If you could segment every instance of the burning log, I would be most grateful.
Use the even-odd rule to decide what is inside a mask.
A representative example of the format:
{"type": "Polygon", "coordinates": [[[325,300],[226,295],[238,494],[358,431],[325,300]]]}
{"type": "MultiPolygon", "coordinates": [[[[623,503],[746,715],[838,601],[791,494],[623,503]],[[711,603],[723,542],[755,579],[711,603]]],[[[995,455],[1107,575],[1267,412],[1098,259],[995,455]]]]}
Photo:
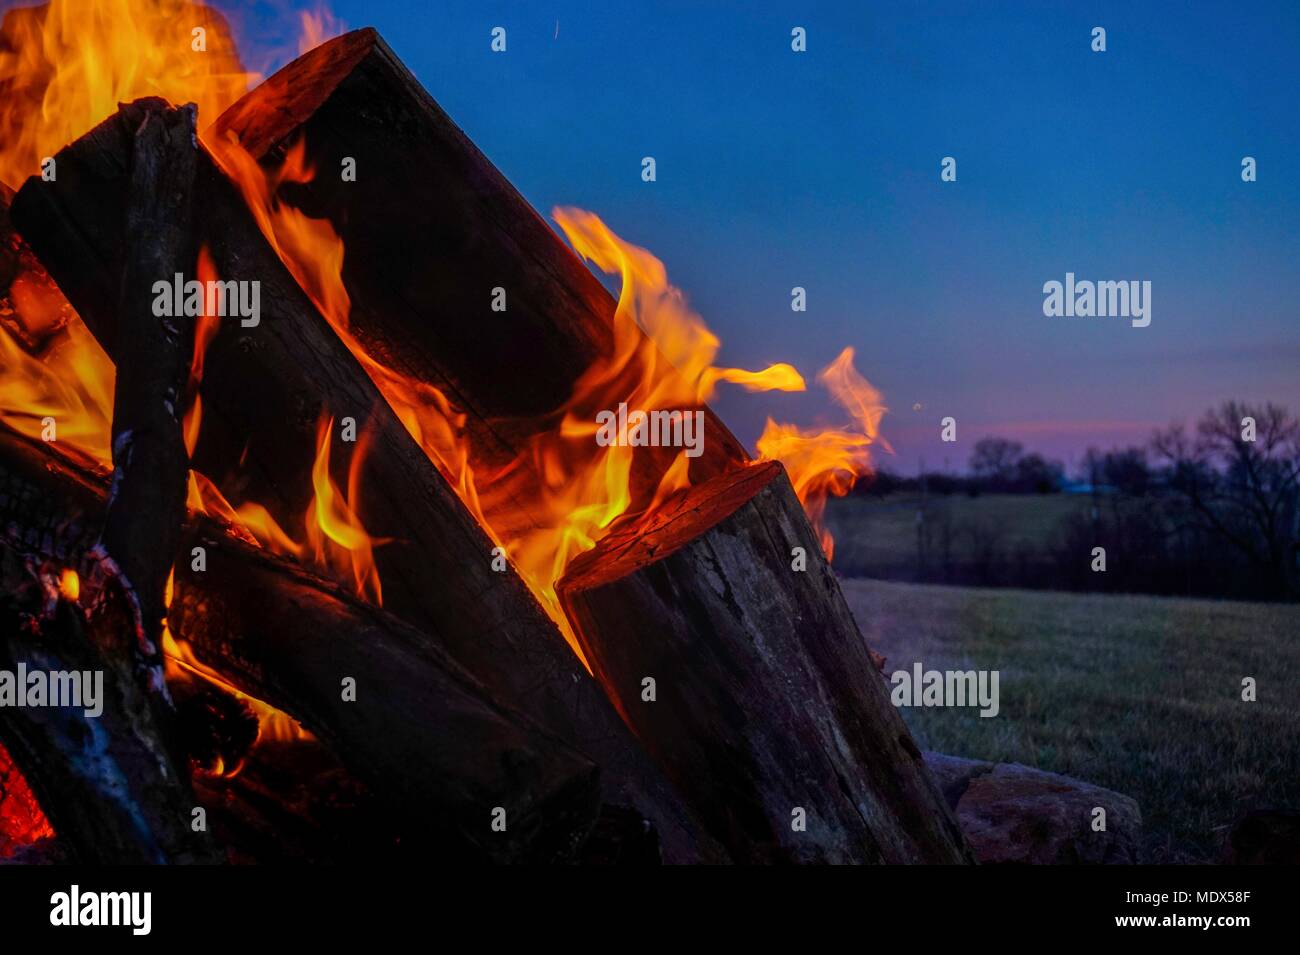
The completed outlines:
{"type": "MultiPolygon", "coordinates": [[[[419,632],[386,613],[354,599],[289,562],[269,556],[202,521],[186,529],[184,544],[207,548],[207,569],[199,573],[186,561],[178,566],[170,618],[172,627],[224,681],[297,717],[404,819],[446,834],[462,853],[498,861],[555,861],[571,858],[598,817],[597,771],[591,762],[520,714],[489,701],[483,688],[419,632]],[[505,809],[506,831],[492,831],[492,811],[505,809]],[[343,681],[356,680],[355,701],[344,699],[343,681]]],[[[9,539],[39,559],[75,563],[85,550],[104,506],[102,483],[25,439],[0,427],[0,523],[9,539]]]]}
{"type": "MultiPolygon", "coordinates": [[[[192,464],[204,473],[221,475],[243,462],[224,487],[236,487],[280,516],[304,513],[311,498],[315,427],[322,413],[364,418],[370,450],[365,462],[363,484],[383,490],[368,497],[364,518],[371,535],[392,541],[374,551],[386,607],[425,634],[484,685],[493,701],[520,710],[601,765],[605,801],[634,806],[655,822],[670,860],[719,859],[719,848],[701,834],[675,794],[636,745],[607,700],[513,570],[493,570],[490,540],[380,395],[367,373],[341,342],[265,240],[244,201],[204,151],[200,151],[194,205],[204,210],[197,227],[222,280],[260,282],[261,316],[256,327],[226,320],[207,349],[202,386],[204,424],[192,464]]],[[[131,133],[150,100],[130,105],[57,155],[58,182],[28,181],[13,201],[12,220],[101,343],[112,353],[118,341],[114,290],[121,284],[115,263],[126,216],[121,199],[130,169],[131,133]]]]}
{"type": "Polygon", "coordinates": [[[887,692],[781,465],[770,462],[714,478],[669,505],[640,530],[613,534],[572,563],[559,591],[584,652],[624,718],[739,862],[951,863],[972,861],[964,839],[887,692]],[[808,569],[799,571],[797,547],[808,569]]]}
{"type": "MultiPolygon", "coordinates": [[[[488,469],[519,458],[535,435],[555,427],[555,415],[593,362],[612,353],[615,302],[601,283],[445,113],[373,29],[360,29],[324,43],[280,70],[224,112],[212,128],[214,137],[233,133],[258,161],[275,162],[302,136],[325,173],[300,187],[311,215],[330,217],[348,250],[342,270],[354,303],[350,326],[368,352],[392,368],[438,387],[465,415],[472,462],[488,469]],[[505,290],[507,312],[492,310],[493,289],[505,290]],[[355,162],[355,177],[338,174],[347,159],[355,162]]],[[[719,419],[705,408],[705,454],[691,462],[691,477],[698,481],[748,459],[744,449],[719,419]]],[[[631,483],[638,496],[654,490],[672,454],[638,454],[631,483]]]]}

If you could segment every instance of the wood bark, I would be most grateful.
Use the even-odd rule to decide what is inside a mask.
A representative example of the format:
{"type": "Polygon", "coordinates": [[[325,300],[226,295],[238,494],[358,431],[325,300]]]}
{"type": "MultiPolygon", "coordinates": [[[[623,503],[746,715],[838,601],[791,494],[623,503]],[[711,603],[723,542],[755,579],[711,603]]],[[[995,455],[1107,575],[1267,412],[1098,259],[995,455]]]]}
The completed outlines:
{"type": "MultiPolygon", "coordinates": [[[[557,412],[572,395],[576,381],[599,358],[611,356],[615,302],[603,285],[430,96],[374,29],[361,29],[326,42],[283,68],[228,109],[215,123],[211,135],[235,134],[254,158],[278,164],[288,146],[303,139],[319,173],[296,197],[313,216],[329,216],[348,249],[342,270],[353,301],[351,327],[370,353],[395,369],[438,387],[466,417],[472,465],[484,475],[527,453],[532,437],[558,427],[557,412]],[[492,311],[493,289],[505,289],[507,311],[492,311]],[[345,158],[356,161],[355,182],[340,175],[345,158]]],[[[690,463],[697,482],[748,459],[742,446],[712,412],[705,408],[704,454],[690,463]]],[[[644,448],[633,461],[634,499],[645,503],[675,454],[644,448]]],[[[529,501],[517,501],[512,518],[550,524],[549,515],[528,515],[529,501]]]]}
{"type": "MultiPolygon", "coordinates": [[[[307,510],[312,497],[311,467],[316,453],[316,424],[321,415],[354,416],[366,433],[369,450],[362,470],[360,516],[372,536],[391,540],[374,551],[386,608],[425,634],[485,686],[493,700],[526,713],[551,732],[590,756],[600,767],[605,801],[638,807],[659,828],[667,856],[677,862],[722,859],[718,846],[704,838],[675,793],[636,745],[607,700],[515,572],[492,570],[492,543],[379,394],[373,383],[266,243],[238,192],[201,150],[195,192],[200,244],[208,247],[221,280],[261,281],[261,323],[252,329],[226,318],[207,350],[202,386],[203,428],[192,464],[215,480],[233,501],[255,500],[288,526],[307,510]]],[[[117,323],[111,290],[117,288],[131,122],[149,101],[128,106],[57,155],[59,178],[54,184],[30,179],[13,201],[12,220],[98,339],[113,352],[117,323]]],[[[331,459],[340,486],[347,486],[345,453],[331,459]]]]}
{"type": "MultiPolygon", "coordinates": [[[[527,717],[491,701],[483,687],[420,633],[389,614],[350,597],[333,584],[229,536],[206,520],[185,529],[184,547],[203,546],[207,569],[196,572],[189,561],[178,565],[170,619],[173,632],[228,683],[291,714],[316,735],[407,824],[448,837],[443,850],[468,860],[549,862],[572,859],[596,821],[600,807],[597,766],[527,717]],[[498,806],[506,810],[506,832],[491,830],[492,812],[498,806]],[[356,680],[355,702],[344,701],[343,680],[356,680]]],[[[16,551],[43,563],[89,569],[93,558],[82,558],[104,508],[103,484],[28,440],[0,427],[0,524],[16,551]]]]}
{"type": "Polygon", "coordinates": [[[559,593],[594,671],[634,730],[738,862],[959,863],[972,859],[962,835],[895,708],[780,463],[766,463],[707,481],[661,512],[641,532],[615,533],[573,562],[559,593]],[[807,557],[807,570],[794,570],[797,547],[807,557]],[[654,700],[648,699],[646,679],[653,680],[654,700]]]}

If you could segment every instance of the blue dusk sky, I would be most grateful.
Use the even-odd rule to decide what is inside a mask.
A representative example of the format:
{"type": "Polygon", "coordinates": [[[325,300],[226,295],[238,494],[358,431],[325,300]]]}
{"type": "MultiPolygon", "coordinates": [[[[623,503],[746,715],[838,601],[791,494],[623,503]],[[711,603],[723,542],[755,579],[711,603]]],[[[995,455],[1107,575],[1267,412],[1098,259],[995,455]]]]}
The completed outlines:
{"type": "MultiPolygon", "coordinates": [[[[881,461],[897,471],[964,466],[975,439],[997,433],[1074,464],[1084,448],[1145,441],[1154,427],[1193,417],[1226,398],[1281,402],[1300,412],[1300,6],[1293,2],[882,3],[438,2],[431,0],[333,0],[333,11],[348,27],[375,26],[444,108],[547,220],[556,204],[595,210],[621,236],[653,251],[723,342],[719,363],[745,367],[790,360],[810,379],[846,345],[855,346],[859,371],[882,390],[890,409],[882,427],[896,454],[881,461]],[[1042,286],[1069,273],[1091,280],[1151,281],[1151,326],[1133,329],[1126,319],[1045,317],[1042,286]],[[938,441],[941,417],[958,419],[958,444],[938,441]],[[808,312],[791,312],[791,287],[807,288],[808,312]],[[490,31],[507,28],[508,52],[490,52],[490,31]],[[656,157],[658,181],[641,181],[641,157],[656,157]],[[1242,157],[1257,158],[1258,182],[1241,181],[1242,157]],[[944,156],[957,158],[957,182],[940,182],[944,156]],[[794,26],[807,28],[807,53],[790,50],[794,26]],[[1105,53],[1090,49],[1094,26],[1107,30],[1105,53]]],[[[842,419],[815,384],[807,395],[719,394],[714,406],[751,447],[766,415],[810,425],[842,419]]],[[[255,48],[285,7],[234,0],[221,4],[255,48]]]]}

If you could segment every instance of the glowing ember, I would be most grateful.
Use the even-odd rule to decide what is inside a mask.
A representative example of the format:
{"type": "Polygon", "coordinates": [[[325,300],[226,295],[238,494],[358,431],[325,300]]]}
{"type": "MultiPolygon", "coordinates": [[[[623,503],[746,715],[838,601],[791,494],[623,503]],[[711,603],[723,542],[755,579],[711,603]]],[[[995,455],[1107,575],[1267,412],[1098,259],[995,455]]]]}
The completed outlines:
{"type": "Polygon", "coordinates": [[[40,839],[54,835],[53,829],[41,810],[33,794],[4,747],[0,745],[0,859],[7,858],[15,851],[40,839]]]}
{"type": "Polygon", "coordinates": [[[60,595],[63,600],[76,603],[80,596],[80,580],[76,571],[70,568],[64,568],[60,575],[58,587],[60,595]]]}

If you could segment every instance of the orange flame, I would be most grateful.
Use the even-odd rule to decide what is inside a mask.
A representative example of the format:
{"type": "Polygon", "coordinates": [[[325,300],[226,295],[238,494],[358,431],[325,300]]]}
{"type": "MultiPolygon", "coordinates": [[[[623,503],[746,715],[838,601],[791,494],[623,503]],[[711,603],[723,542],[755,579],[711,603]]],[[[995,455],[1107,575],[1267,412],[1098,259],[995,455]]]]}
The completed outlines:
{"type": "MultiPolygon", "coordinates": [[[[288,741],[313,739],[311,735],[292,717],[268,703],[241,691],[215,671],[198,660],[188,642],[176,639],[170,631],[168,621],[164,617],[162,639],[164,656],[165,676],[169,683],[200,678],[246,703],[258,720],[259,729],[257,740],[288,741]]],[[[227,768],[219,756],[216,766],[205,768],[210,774],[220,776],[234,776],[242,769],[242,764],[227,768]]],[[[165,583],[164,605],[170,609],[174,592],[174,568],[165,583]]]]}
{"type": "Polygon", "coordinates": [[[239,188],[262,233],[299,284],[333,326],[346,328],[350,311],[350,299],[341,279],[344,250],[343,243],[327,219],[313,219],[280,199],[279,192],[282,185],[311,182],[315,169],[307,162],[305,142],[300,139],[289,148],[282,163],[271,171],[264,170],[242,146],[232,131],[225,136],[205,137],[204,142],[223,171],[239,188]]]}
{"type": "Polygon", "coordinates": [[[373,547],[386,541],[373,539],[366,531],[350,503],[358,500],[361,469],[368,445],[367,438],[368,432],[364,432],[353,453],[349,474],[349,491],[345,497],[331,478],[329,467],[331,435],[334,419],[321,420],[318,430],[318,450],[312,471],[312,478],[315,494],[305,521],[308,544],[315,560],[320,564],[351,572],[358,595],[382,607],[382,589],[373,558],[373,547]]]}
{"type": "Polygon", "coordinates": [[[717,383],[726,380],[752,391],[803,391],[805,381],[793,367],[781,362],[758,372],[712,367],[721,341],[688,306],[683,293],[669,283],[663,263],[645,249],[620,239],[596,214],[562,206],[552,213],[578,254],[609,274],[620,274],[622,283],[614,324],[615,343],[612,356],[592,366],[577,386],[570,407],[595,392],[606,401],[626,400],[630,407],[654,409],[701,405],[712,398],[717,383]],[[621,386],[628,375],[634,388],[629,392],[621,386]],[[616,390],[606,393],[604,385],[618,383],[616,390]]]}
{"type": "Polygon", "coordinates": [[[328,40],[345,32],[346,28],[343,22],[334,17],[328,9],[321,8],[311,12],[301,12],[299,16],[301,30],[298,45],[298,55],[306,53],[328,40]]]}
{"type": "MultiPolygon", "coordinates": [[[[481,504],[488,526],[497,528],[514,565],[548,612],[576,647],[554,589],[573,557],[595,546],[615,521],[627,515],[634,502],[629,482],[637,449],[620,445],[601,447],[594,442],[596,413],[620,406],[646,411],[696,410],[711,398],[720,382],[731,382],[751,391],[800,391],[806,386],[795,368],[782,362],[756,372],[713,366],[721,342],[689,306],[683,293],[669,283],[665,267],[653,254],[618,237],[596,214],[573,208],[556,208],[552,213],[578,254],[623,280],[613,323],[613,346],[609,355],[593,364],[577,381],[570,399],[561,410],[558,430],[540,435],[520,458],[485,484],[481,504]],[[521,504],[534,521],[523,527],[514,512],[521,504]]],[[[663,477],[649,505],[652,509],[688,485],[688,461],[680,453],[663,477]]]]}
{"type": "Polygon", "coordinates": [[[877,441],[880,421],[886,411],[882,395],[853,368],[854,349],[847,346],[834,361],[819,373],[817,380],[827,387],[835,401],[847,410],[857,425],[857,430],[837,429],[806,431],[794,425],[778,423],[769,418],[756,445],[762,460],[780,460],[785,466],[798,496],[818,532],[823,550],[829,561],[833,556],[833,538],[822,521],[828,495],[841,496],[848,493],[860,477],[870,472],[870,446],[877,441]]]}
{"type": "Polygon", "coordinates": [[[192,456],[199,437],[202,417],[202,404],[199,388],[202,381],[206,351],[218,329],[218,317],[214,297],[213,285],[207,284],[220,279],[206,244],[200,249],[196,267],[196,278],[209,291],[203,312],[196,320],[190,373],[186,391],[189,402],[183,420],[183,436],[187,454],[192,456]]]}
{"type": "Polygon", "coordinates": [[[8,11],[0,35],[0,180],[16,188],[30,175],[39,174],[41,161],[112,114],[119,104],[145,96],[159,96],[176,103],[197,102],[200,116],[214,119],[245,92],[256,76],[243,70],[225,19],[211,8],[184,0],[52,0],[46,5],[8,11]]]}
{"type": "Polygon", "coordinates": [[[314,494],[304,516],[304,542],[297,541],[285,531],[265,507],[255,502],[247,502],[236,507],[231,505],[214,483],[201,473],[191,470],[187,504],[192,511],[210,516],[224,524],[239,538],[275,553],[311,561],[330,576],[351,576],[358,596],[382,607],[382,585],[373,557],[373,549],[388,542],[387,538],[375,538],[368,533],[356,510],[360,496],[360,482],[364,460],[369,450],[368,433],[363,431],[350,459],[347,494],[343,493],[330,475],[331,436],[334,420],[325,416],[319,423],[316,454],[311,472],[314,494]]]}

